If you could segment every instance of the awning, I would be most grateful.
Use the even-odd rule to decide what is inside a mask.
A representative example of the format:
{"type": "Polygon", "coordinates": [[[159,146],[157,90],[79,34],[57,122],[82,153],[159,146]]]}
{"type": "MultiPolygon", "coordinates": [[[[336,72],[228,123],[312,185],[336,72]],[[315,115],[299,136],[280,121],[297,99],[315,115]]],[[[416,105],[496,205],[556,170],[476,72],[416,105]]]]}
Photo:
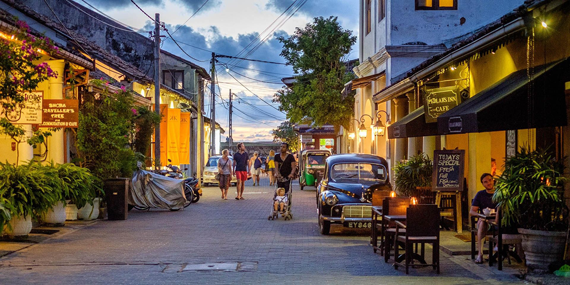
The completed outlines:
{"type": "Polygon", "coordinates": [[[426,123],[424,109],[422,106],[388,127],[388,135],[389,139],[400,138],[413,137],[428,136],[437,135],[438,133],[437,123],[426,123]]]}
{"type": "Polygon", "coordinates": [[[565,82],[570,81],[570,63],[568,59],[534,68],[532,84],[534,92],[529,92],[529,81],[526,69],[515,72],[456,107],[438,117],[438,130],[440,134],[448,134],[510,130],[558,126],[563,126],[567,124],[565,94],[565,82]]]}

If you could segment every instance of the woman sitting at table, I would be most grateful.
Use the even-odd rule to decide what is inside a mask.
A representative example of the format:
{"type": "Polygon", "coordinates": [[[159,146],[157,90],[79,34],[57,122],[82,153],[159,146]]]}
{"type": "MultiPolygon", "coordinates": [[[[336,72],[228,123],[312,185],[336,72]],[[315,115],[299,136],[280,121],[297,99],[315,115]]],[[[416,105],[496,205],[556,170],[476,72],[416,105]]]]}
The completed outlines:
{"type": "MultiPolygon", "coordinates": [[[[470,216],[480,216],[483,212],[484,209],[488,209],[494,212],[496,205],[492,200],[493,195],[495,190],[493,176],[489,173],[485,173],[481,176],[480,180],[485,189],[478,192],[475,196],[473,200],[472,205],[470,212],[470,216]]],[[[476,259],[475,258],[475,263],[480,264],[484,262],[483,256],[483,252],[482,241],[486,236],[490,226],[486,219],[480,218],[477,224],[477,235],[478,255],[476,259]]],[[[484,213],[487,215],[489,213],[484,213]]]]}

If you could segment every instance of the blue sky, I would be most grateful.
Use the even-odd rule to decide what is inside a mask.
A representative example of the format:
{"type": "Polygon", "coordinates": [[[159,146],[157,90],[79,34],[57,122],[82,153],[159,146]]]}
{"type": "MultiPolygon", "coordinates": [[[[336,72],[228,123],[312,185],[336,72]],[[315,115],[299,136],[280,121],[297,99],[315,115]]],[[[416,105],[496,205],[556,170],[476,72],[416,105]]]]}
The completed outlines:
{"type": "MultiPolygon", "coordinates": [[[[348,0],[239,0],[134,0],[138,5],[150,15],[160,14],[169,31],[187,53],[196,59],[189,58],[169,39],[165,40],[162,48],[168,51],[192,61],[208,70],[212,51],[220,54],[279,62],[285,62],[279,55],[282,47],[276,36],[287,36],[293,33],[296,27],[302,28],[316,16],[337,16],[343,28],[352,30],[354,35],[358,35],[358,1],[348,0]],[[291,17],[279,17],[289,7],[297,12],[291,17]],[[189,17],[200,9],[194,16],[189,17]]],[[[276,128],[285,118],[284,114],[275,109],[278,105],[274,103],[272,107],[258,99],[255,94],[270,103],[275,92],[282,87],[281,78],[293,75],[292,69],[288,66],[246,61],[219,59],[217,70],[219,85],[216,106],[216,119],[227,131],[228,117],[227,102],[230,88],[236,96],[234,106],[233,127],[234,141],[272,140],[271,130],[276,128]]],[[[154,24],[128,0],[75,0],[81,4],[89,3],[107,15],[147,35],[149,30],[153,30],[154,24]]],[[[348,58],[353,59],[359,57],[356,44],[348,58]]],[[[210,100],[206,100],[205,105],[208,114],[210,100]]]]}

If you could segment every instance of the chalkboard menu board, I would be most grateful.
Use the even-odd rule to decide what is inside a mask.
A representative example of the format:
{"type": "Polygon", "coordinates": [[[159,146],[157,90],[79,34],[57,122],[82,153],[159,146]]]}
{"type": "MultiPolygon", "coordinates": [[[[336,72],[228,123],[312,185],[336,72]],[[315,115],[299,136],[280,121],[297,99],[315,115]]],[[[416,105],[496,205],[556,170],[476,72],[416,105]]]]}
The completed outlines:
{"type": "Polygon", "coordinates": [[[433,191],[463,191],[464,175],[464,160],[465,150],[436,150],[434,153],[434,163],[432,179],[432,187],[433,191]]]}

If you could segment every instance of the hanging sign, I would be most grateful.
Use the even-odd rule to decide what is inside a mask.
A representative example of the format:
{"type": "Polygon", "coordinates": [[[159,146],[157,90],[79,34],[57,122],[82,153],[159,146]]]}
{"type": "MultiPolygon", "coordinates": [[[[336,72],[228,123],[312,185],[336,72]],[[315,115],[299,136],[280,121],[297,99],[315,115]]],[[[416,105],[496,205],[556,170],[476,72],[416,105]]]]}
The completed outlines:
{"type": "Polygon", "coordinates": [[[191,113],[187,112],[182,112],[180,115],[180,132],[179,155],[179,164],[190,164],[190,125],[191,113]]]}
{"type": "Polygon", "coordinates": [[[160,145],[160,164],[163,166],[169,165],[167,160],[168,158],[167,151],[167,140],[168,128],[167,130],[168,120],[167,113],[168,109],[168,105],[166,104],[160,104],[161,123],[160,124],[160,139],[159,137],[160,145]]]}
{"type": "Polygon", "coordinates": [[[168,163],[174,165],[179,165],[179,153],[180,131],[180,109],[168,109],[167,114],[168,118],[167,129],[168,127],[167,142],[167,150],[168,158],[172,161],[168,163]]]}
{"type": "Polygon", "coordinates": [[[9,110],[3,108],[2,104],[0,104],[0,116],[5,117],[13,124],[42,124],[43,91],[33,91],[31,92],[23,92],[19,94],[24,97],[24,101],[17,104],[14,108],[9,110]]]}
{"type": "Polygon", "coordinates": [[[517,147],[517,141],[518,139],[517,130],[507,130],[506,133],[506,158],[508,158],[512,157],[516,155],[517,147]]]}
{"type": "Polygon", "coordinates": [[[43,99],[43,123],[40,124],[40,127],[53,128],[78,128],[79,109],[78,100],[70,99],[43,99]]]}
{"type": "Polygon", "coordinates": [[[463,191],[464,173],[464,160],[465,150],[436,150],[434,152],[432,182],[432,191],[463,191]]]}
{"type": "Polygon", "coordinates": [[[309,143],[313,141],[313,139],[312,135],[308,135],[304,134],[305,135],[301,135],[301,143],[309,143]]]}
{"type": "Polygon", "coordinates": [[[425,97],[425,102],[424,106],[425,116],[426,123],[432,123],[437,122],[437,118],[444,113],[450,110],[458,105],[458,93],[456,87],[444,87],[431,89],[426,90],[425,97]]]}

